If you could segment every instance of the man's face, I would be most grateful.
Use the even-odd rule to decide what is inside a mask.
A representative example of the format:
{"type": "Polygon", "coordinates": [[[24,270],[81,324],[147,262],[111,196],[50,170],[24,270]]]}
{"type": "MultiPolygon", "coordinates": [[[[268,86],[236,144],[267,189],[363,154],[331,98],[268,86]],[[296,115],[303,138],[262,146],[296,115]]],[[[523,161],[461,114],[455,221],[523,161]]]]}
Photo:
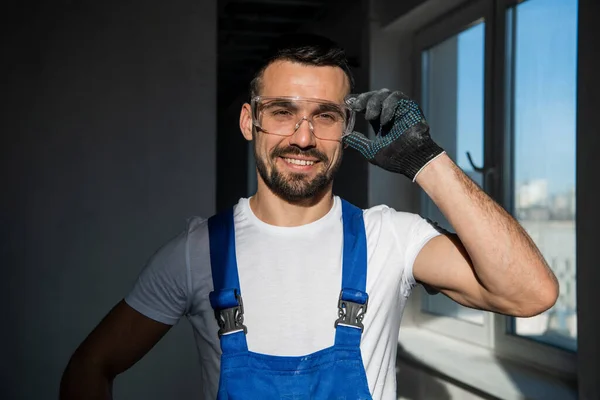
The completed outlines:
{"type": "MultiPolygon", "coordinates": [[[[342,146],[340,141],[318,139],[319,132],[312,133],[309,122],[304,120],[291,136],[279,136],[252,129],[250,106],[246,104],[242,110],[241,123],[242,131],[248,140],[254,139],[254,151],[259,177],[271,191],[280,197],[289,201],[296,201],[308,199],[331,188],[332,180],[342,162],[342,146]]],[[[342,105],[349,90],[348,80],[342,69],[335,67],[317,67],[303,65],[286,61],[279,61],[270,65],[263,73],[260,95],[277,97],[292,96],[323,100],[342,105]]]]}

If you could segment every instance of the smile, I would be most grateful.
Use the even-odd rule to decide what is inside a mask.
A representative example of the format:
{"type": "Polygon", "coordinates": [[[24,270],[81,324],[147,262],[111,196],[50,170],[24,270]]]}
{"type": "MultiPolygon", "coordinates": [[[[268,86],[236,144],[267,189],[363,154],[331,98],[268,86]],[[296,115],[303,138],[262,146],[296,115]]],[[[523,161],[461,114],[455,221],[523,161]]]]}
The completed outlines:
{"type": "Polygon", "coordinates": [[[315,161],[309,160],[303,160],[288,158],[283,158],[283,160],[287,163],[288,163],[301,166],[310,166],[315,164],[315,161]]]}

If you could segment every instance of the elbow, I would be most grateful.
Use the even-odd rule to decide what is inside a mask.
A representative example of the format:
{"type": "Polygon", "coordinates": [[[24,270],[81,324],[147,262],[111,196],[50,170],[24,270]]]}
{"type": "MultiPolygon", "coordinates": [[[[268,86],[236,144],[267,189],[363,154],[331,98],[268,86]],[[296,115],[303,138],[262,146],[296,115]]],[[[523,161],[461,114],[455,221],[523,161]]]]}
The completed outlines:
{"type": "Polygon", "coordinates": [[[559,286],[557,281],[553,275],[552,279],[548,279],[548,281],[542,284],[529,296],[527,301],[522,303],[517,307],[517,311],[514,316],[526,318],[537,316],[548,310],[554,306],[559,296],[559,286]]]}

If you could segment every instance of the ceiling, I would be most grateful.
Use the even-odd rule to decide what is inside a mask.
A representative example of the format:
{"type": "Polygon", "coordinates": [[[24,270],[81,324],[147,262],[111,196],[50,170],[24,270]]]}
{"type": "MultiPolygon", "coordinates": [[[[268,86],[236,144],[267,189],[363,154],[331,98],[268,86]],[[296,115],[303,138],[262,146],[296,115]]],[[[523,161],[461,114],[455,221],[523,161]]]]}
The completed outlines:
{"type": "Polygon", "coordinates": [[[226,107],[240,94],[246,92],[253,71],[257,65],[262,62],[265,53],[268,49],[270,41],[282,34],[297,31],[309,22],[317,20],[325,10],[327,4],[332,2],[325,0],[219,0],[218,7],[218,89],[219,103],[220,107],[226,107]]]}

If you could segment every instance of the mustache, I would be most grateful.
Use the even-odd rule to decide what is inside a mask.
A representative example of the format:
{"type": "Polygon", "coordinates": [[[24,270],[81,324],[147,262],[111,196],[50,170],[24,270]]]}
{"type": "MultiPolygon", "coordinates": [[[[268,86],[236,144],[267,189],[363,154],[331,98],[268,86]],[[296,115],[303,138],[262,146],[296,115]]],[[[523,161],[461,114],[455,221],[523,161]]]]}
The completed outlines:
{"type": "Polygon", "coordinates": [[[303,150],[297,147],[287,146],[288,147],[275,148],[271,153],[271,157],[274,158],[285,156],[302,156],[314,158],[318,160],[318,161],[327,162],[329,161],[328,157],[323,153],[316,149],[312,148],[307,150],[303,150]]]}

